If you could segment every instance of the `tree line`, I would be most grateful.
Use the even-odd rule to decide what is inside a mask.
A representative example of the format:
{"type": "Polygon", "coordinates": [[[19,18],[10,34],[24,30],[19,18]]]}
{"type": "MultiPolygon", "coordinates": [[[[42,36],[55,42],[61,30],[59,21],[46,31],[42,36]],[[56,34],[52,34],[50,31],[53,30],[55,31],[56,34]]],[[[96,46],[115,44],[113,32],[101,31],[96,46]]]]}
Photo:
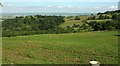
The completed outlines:
{"type": "MultiPolygon", "coordinates": [[[[17,36],[26,35],[42,34],[53,34],[68,33],[73,33],[87,31],[93,31],[108,30],[119,30],[120,28],[120,14],[112,14],[112,18],[111,19],[113,20],[109,21],[100,21],[102,22],[93,21],[87,22],[87,19],[85,22],[84,20],[82,25],[76,24],[72,25],[74,26],[59,27],[59,25],[65,22],[64,17],[62,16],[43,16],[39,15],[29,16],[22,17],[24,16],[17,17],[13,19],[7,19],[2,22],[2,36],[5,37],[17,36]]],[[[99,17],[99,19],[106,19],[106,16],[103,16],[102,13],[99,17]]],[[[94,15],[91,19],[91,16],[90,19],[95,20],[96,18],[94,15]]],[[[80,20],[80,18],[76,16],[75,19],[76,20],[80,20]]]]}
{"type": "Polygon", "coordinates": [[[17,17],[13,19],[7,19],[2,22],[2,33],[3,31],[2,35],[3,37],[7,36],[8,37],[13,36],[26,35],[39,34],[52,32],[53,30],[57,28],[58,24],[59,26],[60,24],[65,22],[64,19],[64,17],[60,16],[47,16],[36,15],[32,16],[28,16],[22,17],[24,16],[17,17]]]}

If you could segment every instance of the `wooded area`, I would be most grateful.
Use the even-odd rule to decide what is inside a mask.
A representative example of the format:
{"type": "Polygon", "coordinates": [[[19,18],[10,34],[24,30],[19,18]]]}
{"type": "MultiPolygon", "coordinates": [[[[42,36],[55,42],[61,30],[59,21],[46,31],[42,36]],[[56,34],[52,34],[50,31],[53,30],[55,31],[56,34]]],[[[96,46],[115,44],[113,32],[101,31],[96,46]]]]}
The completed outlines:
{"type": "MultiPolygon", "coordinates": [[[[67,26],[63,28],[64,27],[59,27],[59,25],[65,22],[64,18],[66,17],[64,16],[43,16],[39,15],[29,16],[22,16],[11,19],[5,19],[2,23],[2,33],[3,31],[2,36],[5,37],[15,36],[26,35],[41,34],[52,34],[67,33],[74,33],[84,31],[92,31],[107,30],[114,30],[118,29],[116,30],[120,29],[120,14],[116,14],[119,12],[117,11],[109,11],[104,13],[100,13],[96,14],[99,16],[97,19],[96,15],[93,15],[86,20],[94,20],[99,19],[97,20],[104,19],[111,19],[109,22],[108,20],[100,22],[94,21],[86,22],[88,21],[83,21],[83,24],[81,25],[77,24],[73,24],[73,26],[67,26]],[[111,14],[112,17],[109,17],[108,14],[111,14]],[[107,15],[104,15],[105,14],[107,15]],[[76,28],[78,29],[75,29],[76,28]]],[[[80,20],[80,19],[77,15],[74,20],[80,20]]]]}

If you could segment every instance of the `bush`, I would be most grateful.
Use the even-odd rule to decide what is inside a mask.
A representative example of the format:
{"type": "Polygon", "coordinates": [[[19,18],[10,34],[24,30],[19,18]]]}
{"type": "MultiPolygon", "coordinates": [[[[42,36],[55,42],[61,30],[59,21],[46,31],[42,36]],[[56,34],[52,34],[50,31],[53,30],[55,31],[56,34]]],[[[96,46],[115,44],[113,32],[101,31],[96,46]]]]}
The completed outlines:
{"type": "Polygon", "coordinates": [[[76,16],[75,19],[76,20],[80,20],[80,17],[76,16]]]}

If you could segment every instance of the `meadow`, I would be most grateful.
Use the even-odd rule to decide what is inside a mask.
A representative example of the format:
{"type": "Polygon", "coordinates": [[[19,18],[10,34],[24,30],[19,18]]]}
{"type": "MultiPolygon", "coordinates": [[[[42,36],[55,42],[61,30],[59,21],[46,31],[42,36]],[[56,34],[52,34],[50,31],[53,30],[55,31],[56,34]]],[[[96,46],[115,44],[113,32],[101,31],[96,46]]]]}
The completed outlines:
{"type": "Polygon", "coordinates": [[[77,16],[81,19],[79,20],[74,20],[75,17],[73,16],[70,18],[64,18],[65,22],[65,23],[62,24],[58,27],[60,27],[73,26],[75,24],[83,25],[82,24],[84,23],[81,21],[87,20],[85,19],[89,19],[87,18],[91,16],[77,16]]]}
{"type": "MultiPolygon", "coordinates": [[[[72,16],[71,18],[67,18],[63,19],[66,21],[62,24],[58,26],[61,27],[71,26],[71,28],[74,24],[81,25],[85,22],[89,22],[88,23],[92,21],[101,22],[112,21],[114,19],[98,19],[86,20],[90,17],[93,17],[91,16],[79,16],[80,20],[74,20],[75,17],[72,16]]],[[[95,17],[98,18],[98,16],[95,17]]],[[[103,15],[104,15],[104,14],[103,13],[103,15]]]]}
{"type": "Polygon", "coordinates": [[[117,64],[118,62],[118,31],[97,31],[95,32],[85,32],[77,33],[59,34],[44,34],[34,35],[24,36],[8,37],[4,37],[2,38],[3,52],[3,59],[2,57],[3,64],[39,64],[88,64],[90,60],[96,60],[100,62],[102,64],[117,64]]]}

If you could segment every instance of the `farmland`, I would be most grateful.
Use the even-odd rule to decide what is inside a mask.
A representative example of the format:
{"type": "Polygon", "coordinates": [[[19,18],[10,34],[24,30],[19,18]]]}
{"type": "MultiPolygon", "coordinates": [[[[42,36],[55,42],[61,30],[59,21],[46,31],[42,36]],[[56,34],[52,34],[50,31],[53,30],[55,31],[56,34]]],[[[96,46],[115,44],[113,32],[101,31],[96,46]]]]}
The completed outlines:
{"type": "Polygon", "coordinates": [[[96,15],[90,14],[92,15],[82,16],[46,16],[38,15],[28,16],[22,17],[24,16],[14,18],[12,19],[5,19],[2,23],[2,29],[1,27],[2,33],[2,53],[3,51],[2,60],[3,64],[89,64],[89,61],[98,61],[102,64],[118,64],[118,31],[120,28],[120,14],[115,13],[119,13],[119,9],[118,11],[110,11],[103,13],[99,13],[96,15]]]}
{"type": "Polygon", "coordinates": [[[80,20],[74,20],[75,17],[70,17],[73,19],[67,18],[65,18],[65,23],[61,24],[60,27],[73,26],[73,24],[77,24],[82,25],[84,23],[82,21],[87,19],[89,19],[87,18],[91,16],[79,16],[80,20]]]}
{"type": "Polygon", "coordinates": [[[18,64],[88,64],[90,60],[96,60],[100,62],[102,64],[117,64],[118,62],[118,32],[116,31],[97,31],[95,32],[87,32],[77,33],[59,34],[45,34],[33,35],[25,36],[7,37],[3,37],[2,41],[3,43],[3,56],[2,61],[3,59],[3,64],[11,64],[9,63],[18,64]]]}

